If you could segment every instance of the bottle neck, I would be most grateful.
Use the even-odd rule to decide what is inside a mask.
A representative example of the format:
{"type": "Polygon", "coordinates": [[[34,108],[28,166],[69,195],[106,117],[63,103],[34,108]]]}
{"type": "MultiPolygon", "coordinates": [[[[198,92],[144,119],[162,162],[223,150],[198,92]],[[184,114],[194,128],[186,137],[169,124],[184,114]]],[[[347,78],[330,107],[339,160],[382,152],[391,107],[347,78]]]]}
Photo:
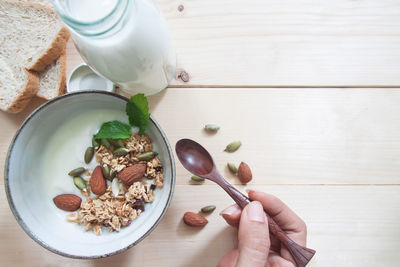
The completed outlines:
{"type": "Polygon", "coordinates": [[[53,0],[54,7],[60,17],[67,26],[78,34],[89,37],[94,36],[101,36],[111,32],[117,30],[121,27],[122,22],[128,11],[128,7],[133,0],[107,0],[103,1],[93,0],[82,0],[78,1],[74,0],[53,0]]]}

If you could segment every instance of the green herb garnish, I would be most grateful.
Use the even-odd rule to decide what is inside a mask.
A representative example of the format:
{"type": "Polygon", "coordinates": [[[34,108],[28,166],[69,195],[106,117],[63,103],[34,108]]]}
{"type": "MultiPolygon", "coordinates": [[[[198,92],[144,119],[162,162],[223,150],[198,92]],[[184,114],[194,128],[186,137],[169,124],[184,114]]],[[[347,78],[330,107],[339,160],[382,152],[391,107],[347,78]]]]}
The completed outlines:
{"type": "MultiPolygon", "coordinates": [[[[139,127],[139,134],[144,134],[146,130],[146,127],[149,121],[150,115],[149,111],[147,98],[142,94],[137,94],[131,97],[129,102],[126,105],[126,113],[129,119],[129,123],[133,126],[139,127]]],[[[103,123],[98,133],[94,135],[94,139],[98,140],[99,139],[125,139],[130,138],[131,134],[131,126],[116,120],[103,123]]]]}
{"type": "Polygon", "coordinates": [[[149,121],[150,116],[147,99],[144,94],[137,94],[134,96],[132,96],[126,106],[126,112],[129,118],[129,122],[132,126],[136,126],[139,127],[139,134],[144,134],[146,130],[146,127],[149,121]]]}
{"type": "Polygon", "coordinates": [[[94,135],[94,138],[97,139],[107,138],[114,139],[123,139],[130,138],[131,134],[131,126],[116,120],[115,121],[111,121],[103,123],[100,129],[97,134],[94,135]]]}

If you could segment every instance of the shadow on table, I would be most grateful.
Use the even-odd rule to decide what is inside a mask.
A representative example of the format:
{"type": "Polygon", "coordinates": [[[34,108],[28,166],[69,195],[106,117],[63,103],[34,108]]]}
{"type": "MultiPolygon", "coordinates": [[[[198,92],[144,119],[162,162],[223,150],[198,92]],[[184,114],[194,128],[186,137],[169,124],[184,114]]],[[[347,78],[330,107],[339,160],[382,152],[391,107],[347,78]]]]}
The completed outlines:
{"type": "Polygon", "coordinates": [[[149,105],[149,109],[152,114],[157,107],[160,102],[164,97],[167,92],[168,88],[167,88],[162,91],[154,95],[148,97],[149,105]]]}
{"type": "MultiPolygon", "coordinates": [[[[168,89],[168,87],[160,92],[154,95],[148,96],[149,108],[150,112],[152,113],[157,107],[160,101],[162,100],[168,89]]],[[[117,89],[116,92],[117,93],[129,99],[130,97],[134,95],[135,94],[130,94],[125,92],[120,89],[117,89]]]]}
{"type": "MultiPolygon", "coordinates": [[[[202,247],[196,249],[197,253],[187,259],[181,264],[178,266],[216,266],[219,260],[229,251],[234,248],[234,240],[236,239],[234,231],[232,227],[227,226],[215,235],[212,236],[207,244],[202,243],[202,247]],[[225,238],[230,235],[232,239],[225,238]],[[209,262],[214,261],[216,262],[209,262]]],[[[109,266],[116,267],[120,267],[141,265],[141,263],[134,255],[136,252],[134,247],[120,254],[106,258],[87,261],[94,267],[109,266]]],[[[177,227],[186,229],[178,232],[178,238],[194,239],[195,234],[202,231],[197,228],[191,227],[184,225],[180,225],[177,227]]]]}
{"type": "Polygon", "coordinates": [[[207,245],[202,247],[198,249],[196,254],[186,260],[181,266],[216,266],[219,260],[229,251],[234,248],[234,244],[235,236],[232,232],[232,227],[227,226],[211,238],[210,239],[207,245]],[[225,236],[232,236],[232,242],[230,242],[225,236]],[[215,258],[215,262],[210,262],[211,258],[213,261],[215,258]],[[203,261],[204,265],[198,263],[202,263],[203,261]]]}
{"type": "Polygon", "coordinates": [[[3,112],[1,112],[0,116],[0,120],[9,122],[13,124],[17,127],[19,127],[21,123],[25,120],[26,117],[30,114],[38,107],[42,104],[46,102],[47,101],[43,99],[38,97],[34,97],[23,111],[19,112],[21,113],[14,114],[3,112]]]}
{"type": "Polygon", "coordinates": [[[185,224],[183,220],[180,220],[179,224],[177,226],[176,232],[179,237],[184,238],[188,236],[193,236],[197,235],[201,233],[201,228],[196,227],[192,227],[185,224]]]}
{"type": "Polygon", "coordinates": [[[119,267],[128,266],[132,266],[133,262],[131,261],[135,248],[131,248],[124,252],[123,253],[112,256],[106,258],[93,260],[89,261],[89,262],[93,267],[106,266],[119,267]]]}

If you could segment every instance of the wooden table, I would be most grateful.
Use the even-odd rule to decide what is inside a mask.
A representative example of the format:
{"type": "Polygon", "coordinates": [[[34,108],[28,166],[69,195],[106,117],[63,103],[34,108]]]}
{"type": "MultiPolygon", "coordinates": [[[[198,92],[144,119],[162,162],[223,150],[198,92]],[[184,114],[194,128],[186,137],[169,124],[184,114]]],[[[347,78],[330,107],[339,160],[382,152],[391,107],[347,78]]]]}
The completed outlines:
{"type": "MultiPolygon", "coordinates": [[[[165,131],[172,145],[184,137],[196,139],[210,150],[227,179],[243,190],[250,188],[272,193],[280,197],[304,219],[308,226],[309,247],[316,249],[317,253],[310,266],[398,266],[400,257],[400,2],[391,0],[337,1],[303,0],[179,0],[157,0],[170,26],[178,56],[179,68],[190,74],[190,81],[175,80],[169,88],[158,95],[150,97],[151,111],[165,131]],[[253,168],[254,180],[245,187],[225,169],[226,161],[238,162],[244,160],[253,168]],[[226,144],[234,140],[242,140],[243,146],[235,154],[222,153],[226,144]],[[211,137],[201,129],[205,123],[218,123],[221,127],[221,131],[211,137]]],[[[73,260],[56,255],[44,249],[28,237],[17,224],[8,207],[4,191],[4,181],[0,179],[0,261],[2,266],[42,266],[65,265],[94,266],[215,266],[219,259],[232,248],[236,233],[234,229],[228,227],[218,213],[233,202],[216,186],[209,182],[199,186],[191,185],[189,181],[190,174],[177,162],[177,182],[172,204],[159,227],[139,245],[119,255],[99,260],[73,260]],[[184,211],[196,211],[208,204],[215,204],[218,208],[209,218],[209,224],[202,230],[186,227],[181,221],[184,211]]],[[[25,111],[16,115],[0,113],[0,168],[3,169],[5,156],[10,140],[25,117],[43,101],[35,98],[25,111]]],[[[68,46],[68,72],[81,61],[71,42],[68,46]]]]}

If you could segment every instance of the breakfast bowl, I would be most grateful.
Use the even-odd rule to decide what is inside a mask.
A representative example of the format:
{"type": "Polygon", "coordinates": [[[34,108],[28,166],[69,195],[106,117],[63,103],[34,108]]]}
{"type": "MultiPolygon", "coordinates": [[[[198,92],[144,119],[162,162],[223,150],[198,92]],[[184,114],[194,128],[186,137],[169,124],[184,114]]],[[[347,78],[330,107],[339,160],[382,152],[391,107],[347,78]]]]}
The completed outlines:
{"type": "MultiPolygon", "coordinates": [[[[115,120],[128,124],[128,118],[124,110],[129,99],[113,93],[98,91],[81,91],[60,96],[42,105],[26,118],[16,133],[10,145],[6,159],[4,176],[6,193],[10,207],[18,223],[29,236],[43,247],[55,253],[72,258],[102,258],[122,252],[137,244],[152,232],[163,218],[169,206],[173,194],[175,182],[175,168],[172,150],[164,133],[161,128],[151,116],[145,132],[152,140],[152,150],[157,152],[159,161],[162,165],[159,169],[163,176],[163,186],[151,186],[154,200],[143,202],[142,211],[125,225],[116,231],[102,227],[101,235],[95,235],[92,230],[86,231],[88,227],[67,219],[73,217],[73,213],[63,210],[56,206],[54,198],[61,194],[73,194],[81,197],[84,204],[86,198],[80,194],[87,189],[80,190],[68,173],[75,168],[83,166],[86,170],[93,170],[98,164],[96,156],[87,164],[84,155],[87,148],[92,146],[92,136],[97,132],[104,122],[115,120]]],[[[144,186],[147,193],[152,180],[143,178],[146,182],[141,182],[144,186]]],[[[87,172],[88,177],[94,174],[87,172]]]]}

